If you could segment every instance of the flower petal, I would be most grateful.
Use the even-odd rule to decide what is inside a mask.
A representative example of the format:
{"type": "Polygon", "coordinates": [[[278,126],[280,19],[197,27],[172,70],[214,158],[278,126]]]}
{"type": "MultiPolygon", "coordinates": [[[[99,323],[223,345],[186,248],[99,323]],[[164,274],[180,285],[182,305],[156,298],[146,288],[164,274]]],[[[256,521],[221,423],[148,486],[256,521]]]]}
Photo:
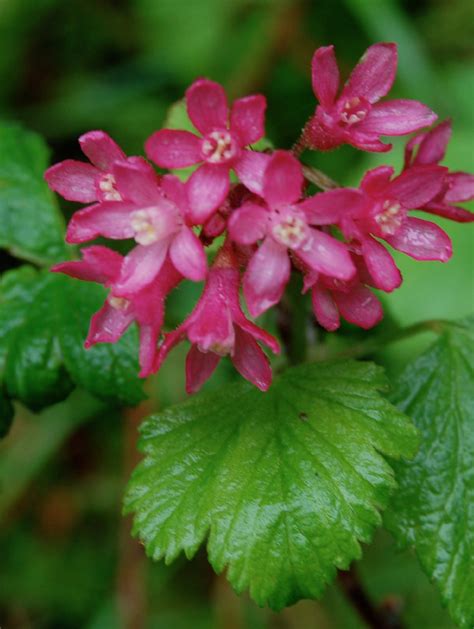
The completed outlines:
{"type": "Polygon", "coordinates": [[[372,104],[388,93],[394,81],[397,67],[397,46],[393,43],[378,43],[369,47],[364,54],[357,66],[353,70],[348,82],[344,88],[340,98],[345,99],[353,97],[362,97],[366,99],[372,104]]]}
{"type": "Polygon", "coordinates": [[[397,99],[375,104],[370,111],[365,119],[357,125],[357,131],[366,134],[379,134],[395,136],[402,135],[430,126],[437,119],[437,115],[425,105],[415,100],[401,99],[397,99]]]}
{"type": "Polygon", "coordinates": [[[185,184],[181,181],[176,176],[167,174],[161,179],[161,186],[164,193],[169,200],[180,210],[183,215],[187,214],[188,208],[188,201],[186,188],[185,184]]]}
{"type": "Polygon", "coordinates": [[[241,141],[241,146],[246,146],[255,142],[262,138],[265,132],[264,125],[265,120],[266,98],[262,95],[251,95],[234,101],[231,111],[230,118],[230,128],[232,132],[237,134],[241,141]]]}
{"type": "Polygon", "coordinates": [[[367,269],[373,281],[373,286],[387,292],[390,292],[399,287],[402,281],[402,277],[391,255],[384,246],[374,239],[369,237],[363,240],[361,244],[362,252],[367,269]]]}
{"type": "Polygon", "coordinates": [[[321,47],[316,50],[312,59],[312,85],[314,93],[319,101],[324,107],[329,108],[333,105],[339,88],[339,71],[334,51],[334,45],[325,47],[321,47]]]}
{"type": "Polygon", "coordinates": [[[257,251],[252,257],[248,265],[243,278],[243,291],[250,314],[255,318],[279,301],[290,276],[290,261],[286,248],[275,242],[271,237],[267,237],[257,251]]]}
{"type": "Polygon", "coordinates": [[[79,143],[84,154],[88,157],[92,164],[102,171],[106,172],[110,170],[115,161],[121,161],[126,159],[124,152],[108,134],[102,131],[92,131],[82,135],[79,139],[79,143]]]}
{"type": "Polygon", "coordinates": [[[152,166],[143,159],[139,158],[125,162],[117,162],[112,168],[112,172],[116,181],[115,185],[117,190],[124,199],[131,201],[141,206],[152,205],[156,202],[156,198],[160,196],[159,178],[152,166]]]}
{"type": "Polygon", "coordinates": [[[50,188],[69,201],[75,201],[83,203],[90,203],[97,200],[97,194],[95,182],[100,173],[94,166],[86,163],[74,160],[65,160],[48,168],[44,176],[50,188]]]}
{"type": "Polygon", "coordinates": [[[319,284],[317,284],[313,287],[312,294],[312,301],[313,311],[316,319],[320,325],[329,331],[334,331],[340,327],[340,319],[338,309],[334,301],[330,292],[319,284]]]}
{"type": "Polygon", "coordinates": [[[444,203],[437,203],[431,202],[423,206],[423,211],[452,220],[463,223],[474,222],[474,213],[466,209],[459,207],[448,205],[444,203]]]}
{"type": "Polygon", "coordinates": [[[187,110],[189,117],[194,125],[202,134],[206,134],[216,129],[223,129],[227,128],[228,122],[228,107],[226,94],[222,86],[215,82],[205,79],[198,79],[187,89],[186,96],[187,110]]]}
{"type": "Polygon", "coordinates": [[[180,168],[196,164],[202,160],[200,147],[201,143],[199,138],[194,134],[188,131],[180,130],[163,129],[156,132],[149,137],[145,144],[145,151],[149,159],[162,168],[180,168]]]}
{"type": "Polygon", "coordinates": [[[334,291],[334,298],[340,313],[347,321],[356,325],[364,329],[369,329],[376,325],[383,317],[383,310],[380,302],[373,292],[368,288],[360,284],[348,292],[334,291]]]}
{"type": "Polygon", "coordinates": [[[124,259],[121,272],[120,278],[115,287],[114,293],[118,296],[130,297],[146,286],[150,284],[159,272],[163,264],[168,249],[169,243],[168,238],[147,246],[138,245],[131,250],[124,259]]]}
{"type": "Polygon", "coordinates": [[[232,213],[228,222],[228,228],[231,239],[240,244],[246,245],[254,243],[264,237],[267,231],[269,214],[267,210],[261,206],[249,202],[243,205],[232,213]]]}
{"type": "Polygon", "coordinates": [[[96,238],[100,236],[113,239],[124,239],[133,237],[134,233],[130,221],[130,215],[133,210],[137,208],[133,205],[121,202],[115,202],[114,201],[101,203],[85,208],[74,213],[67,227],[66,241],[70,243],[82,243],[96,238]]]}
{"type": "Polygon", "coordinates": [[[345,133],[345,142],[355,147],[365,151],[376,152],[386,152],[392,149],[392,144],[387,144],[382,142],[378,139],[376,134],[368,134],[356,131],[351,129],[345,133]]]}
{"type": "Polygon", "coordinates": [[[464,202],[474,199],[474,175],[462,172],[456,172],[452,173],[449,173],[447,177],[448,185],[448,190],[444,196],[444,200],[447,202],[464,202]]]}
{"type": "Polygon", "coordinates": [[[196,393],[210,377],[215,370],[221,358],[220,356],[212,352],[202,352],[198,349],[197,345],[193,344],[188,353],[186,359],[186,393],[191,394],[196,393]]]}
{"type": "Polygon", "coordinates": [[[236,337],[234,353],[231,357],[233,363],[238,372],[249,381],[262,391],[266,391],[270,386],[272,378],[272,373],[269,361],[267,357],[252,336],[243,330],[236,326],[235,331],[236,337]]]}
{"type": "Polygon", "coordinates": [[[360,186],[368,195],[378,195],[382,193],[389,183],[394,172],[394,168],[390,166],[380,166],[366,172],[361,182],[360,186]]]}
{"type": "Polygon", "coordinates": [[[250,150],[243,150],[240,155],[237,161],[233,164],[233,168],[237,174],[240,180],[251,192],[263,197],[263,188],[264,174],[271,158],[270,155],[250,150]]]}
{"type": "Polygon", "coordinates": [[[416,218],[409,217],[402,224],[394,236],[387,238],[387,241],[396,249],[418,260],[434,260],[445,262],[450,259],[452,252],[452,246],[451,241],[447,234],[439,227],[433,223],[416,218]]]}
{"type": "Polygon", "coordinates": [[[346,245],[327,234],[321,231],[315,229],[311,229],[310,241],[295,251],[296,256],[299,258],[313,270],[341,280],[350,280],[354,275],[356,270],[346,246],[346,245]]]}
{"type": "Polygon", "coordinates": [[[242,330],[251,335],[254,339],[263,343],[272,350],[274,354],[279,354],[281,350],[278,341],[270,334],[246,318],[241,310],[238,314],[234,314],[234,321],[242,330]]]}
{"type": "Polygon", "coordinates": [[[303,210],[309,223],[315,225],[329,225],[338,223],[341,218],[345,215],[349,215],[358,210],[366,201],[366,197],[360,190],[348,188],[341,188],[319,193],[306,199],[302,202],[298,204],[298,208],[303,210]]]}
{"type": "Polygon", "coordinates": [[[298,201],[301,196],[304,179],[301,166],[298,160],[290,153],[286,151],[278,150],[271,157],[265,171],[263,183],[263,195],[269,206],[273,209],[298,201]]]}
{"type": "Polygon", "coordinates": [[[183,276],[193,281],[200,281],[204,279],[207,269],[207,258],[202,244],[192,230],[184,225],[173,239],[170,248],[170,256],[174,266],[183,276]]]}
{"type": "Polygon", "coordinates": [[[419,208],[433,199],[441,189],[443,184],[445,173],[448,171],[442,167],[434,165],[412,166],[390,182],[385,191],[387,198],[392,198],[398,200],[406,208],[412,209],[419,208]]]}
{"type": "Polygon", "coordinates": [[[192,174],[186,185],[188,194],[189,204],[189,217],[193,224],[203,224],[223,202],[227,195],[229,188],[229,178],[228,167],[224,165],[203,164],[192,174]]]}
{"type": "Polygon", "coordinates": [[[415,164],[437,164],[444,158],[449,140],[452,132],[451,124],[451,120],[447,119],[438,125],[424,136],[419,146],[419,148],[414,161],[415,164]]]}
{"type": "Polygon", "coordinates": [[[114,308],[106,301],[102,308],[92,316],[89,329],[88,335],[84,344],[86,350],[97,343],[114,343],[118,341],[132,322],[133,320],[133,315],[130,311],[114,308]]]}
{"type": "Polygon", "coordinates": [[[51,269],[52,272],[59,272],[81,280],[96,282],[107,285],[115,280],[119,275],[123,259],[120,254],[103,246],[92,246],[81,250],[82,260],[64,262],[54,265],[51,269]]]}
{"type": "Polygon", "coordinates": [[[153,325],[146,325],[140,324],[140,331],[139,360],[140,368],[139,377],[144,378],[150,376],[153,372],[158,340],[161,326],[153,325]]]}
{"type": "Polygon", "coordinates": [[[186,329],[184,325],[180,325],[177,329],[170,333],[166,334],[164,339],[160,346],[156,355],[154,364],[153,368],[153,372],[157,372],[161,367],[169,352],[180,342],[185,338],[186,334],[186,329]]]}

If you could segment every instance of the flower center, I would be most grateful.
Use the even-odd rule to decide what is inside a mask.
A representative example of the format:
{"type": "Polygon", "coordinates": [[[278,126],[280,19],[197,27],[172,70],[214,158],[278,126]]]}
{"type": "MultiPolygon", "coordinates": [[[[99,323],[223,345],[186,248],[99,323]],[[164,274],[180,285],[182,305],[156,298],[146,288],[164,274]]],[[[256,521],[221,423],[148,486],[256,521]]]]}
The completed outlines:
{"type": "Polygon", "coordinates": [[[284,215],[277,218],[272,227],[272,233],[274,237],[279,243],[292,249],[296,249],[301,246],[303,242],[307,239],[308,233],[307,225],[303,217],[298,216],[295,212],[289,212],[284,215]]]}
{"type": "Polygon", "coordinates": [[[130,303],[126,298],[113,296],[113,295],[108,296],[108,301],[111,307],[117,310],[121,311],[126,310],[130,303]]]}
{"type": "Polygon", "coordinates": [[[114,176],[110,173],[105,175],[100,179],[99,184],[99,188],[103,195],[103,200],[110,201],[121,201],[122,197],[116,188],[116,181],[114,176]]]}
{"type": "Polygon", "coordinates": [[[222,357],[226,356],[232,353],[233,348],[234,344],[234,340],[233,338],[228,342],[217,342],[209,346],[210,347],[204,350],[200,348],[203,352],[209,351],[214,353],[222,357]]]}
{"type": "Polygon", "coordinates": [[[239,148],[231,134],[225,130],[220,130],[211,132],[203,138],[201,148],[203,156],[207,162],[217,164],[224,163],[236,156],[239,148]]]}
{"type": "Polygon", "coordinates": [[[389,200],[385,200],[382,207],[382,211],[375,216],[375,220],[379,226],[383,235],[394,235],[401,225],[404,218],[404,213],[401,204],[395,201],[389,200]]]}
{"type": "Polygon", "coordinates": [[[371,108],[370,104],[366,99],[357,97],[352,97],[345,102],[341,111],[340,118],[343,124],[349,126],[360,122],[365,119],[371,108]]]}
{"type": "Polygon", "coordinates": [[[155,218],[150,210],[143,209],[132,212],[130,220],[131,226],[135,233],[134,237],[137,243],[144,245],[149,245],[157,241],[160,236],[160,229],[155,218]]]}

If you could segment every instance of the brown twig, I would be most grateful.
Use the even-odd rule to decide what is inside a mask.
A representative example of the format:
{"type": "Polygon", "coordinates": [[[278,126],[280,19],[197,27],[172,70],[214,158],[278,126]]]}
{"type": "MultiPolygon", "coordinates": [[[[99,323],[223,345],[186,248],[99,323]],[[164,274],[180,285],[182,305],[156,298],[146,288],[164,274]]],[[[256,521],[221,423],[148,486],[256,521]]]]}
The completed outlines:
{"type": "Polygon", "coordinates": [[[401,609],[401,605],[397,599],[396,605],[388,605],[384,603],[382,606],[376,606],[370,598],[364,588],[354,567],[354,565],[347,571],[340,571],[338,574],[338,582],[344,594],[351,605],[356,609],[360,616],[371,629],[404,629],[404,625],[400,616],[401,609]]]}
{"type": "MultiPolygon", "coordinates": [[[[145,628],[147,613],[146,569],[147,565],[143,547],[131,535],[131,517],[122,517],[119,532],[119,551],[117,581],[117,604],[121,629],[140,629],[145,628]]],[[[152,407],[150,400],[147,400],[135,408],[125,409],[123,413],[123,434],[124,438],[123,451],[123,465],[124,481],[127,482],[132,471],[138,462],[139,456],[136,446],[139,425],[145,417],[151,413],[152,407]]]]}
{"type": "Polygon", "coordinates": [[[318,169],[306,165],[302,165],[303,173],[305,178],[309,181],[317,186],[323,190],[328,190],[338,188],[342,186],[333,180],[322,171],[318,169]]]}

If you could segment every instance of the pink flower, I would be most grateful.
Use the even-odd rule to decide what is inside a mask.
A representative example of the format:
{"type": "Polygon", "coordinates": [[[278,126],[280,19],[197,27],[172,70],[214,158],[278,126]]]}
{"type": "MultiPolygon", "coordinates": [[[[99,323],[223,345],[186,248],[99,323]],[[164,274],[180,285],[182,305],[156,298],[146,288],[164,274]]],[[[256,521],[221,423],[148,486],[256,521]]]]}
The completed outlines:
{"type": "Polygon", "coordinates": [[[88,348],[97,343],[116,343],[134,320],[138,324],[140,331],[140,350],[139,359],[141,368],[140,377],[146,377],[152,373],[157,344],[164,318],[164,302],[169,292],[181,281],[182,277],[167,258],[159,276],[145,289],[137,292],[126,299],[115,294],[115,287],[119,277],[123,260],[120,254],[101,246],[93,246],[82,250],[83,260],[64,262],[54,266],[51,271],[64,273],[78,279],[100,283],[111,290],[102,308],[92,317],[85,347],[88,348]]]}
{"type": "Polygon", "coordinates": [[[174,176],[168,175],[159,180],[152,167],[143,160],[137,159],[133,161],[115,163],[112,167],[112,172],[121,201],[105,201],[76,212],[70,221],[67,232],[67,240],[74,243],[83,242],[101,236],[113,239],[123,239],[134,238],[137,244],[125,258],[122,267],[120,279],[116,282],[116,291],[125,297],[138,291],[154,280],[159,272],[168,253],[173,264],[180,273],[187,278],[197,282],[205,278],[207,266],[206,255],[202,244],[187,223],[188,209],[185,186],[174,176]]]}
{"type": "MultiPolygon", "coordinates": [[[[302,194],[303,177],[300,163],[286,151],[277,151],[272,155],[264,174],[262,194],[266,205],[246,202],[230,216],[228,228],[230,236],[238,244],[247,245],[263,240],[261,244],[249,262],[243,281],[244,294],[251,316],[257,316],[279,301],[289,278],[291,265],[289,252],[310,269],[343,280],[349,280],[356,271],[345,245],[324,232],[310,227],[310,223],[325,225],[334,223],[340,212],[338,203],[336,215],[332,210],[331,201],[322,212],[317,196],[298,202],[302,194]]],[[[352,204],[359,193],[354,191],[351,198],[352,204]]]]}
{"type": "Polygon", "coordinates": [[[379,99],[388,93],[395,79],[397,60],[397,49],[394,43],[378,43],[368,48],[338,97],[339,85],[339,72],[333,46],[321,47],[315,51],[312,62],[312,76],[313,90],[320,103],[314,115],[307,124],[304,131],[304,142],[310,148],[325,150],[331,149],[343,144],[349,144],[363,150],[379,152],[388,151],[392,145],[380,142],[380,135],[397,136],[406,134],[430,125],[438,118],[430,109],[418,101],[401,99],[378,103],[379,99]]]}
{"type": "Polygon", "coordinates": [[[68,200],[86,203],[97,201],[113,201],[120,200],[120,195],[116,188],[115,181],[112,171],[112,167],[115,162],[126,162],[131,158],[127,158],[121,149],[112,139],[109,135],[102,131],[92,131],[80,136],[79,141],[82,150],[91,163],[87,163],[74,160],[66,160],[52,166],[45,173],[45,178],[50,188],[68,200]]]}
{"type": "Polygon", "coordinates": [[[268,359],[256,341],[264,343],[275,353],[279,353],[280,349],[276,340],[269,334],[248,320],[242,311],[239,301],[239,272],[232,254],[227,248],[220,252],[209,272],[204,291],[196,307],[189,317],[174,331],[166,335],[158,353],[155,369],[159,369],[170,350],[187,336],[192,345],[186,360],[186,389],[188,393],[195,393],[211,375],[222,357],[229,355],[237,371],[246,379],[263,391],[267,390],[271,383],[272,375],[268,359]]]}
{"type": "MultiPolygon", "coordinates": [[[[430,201],[420,208],[427,212],[460,222],[474,222],[474,214],[464,208],[458,207],[452,204],[474,200],[474,175],[463,172],[450,172],[445,174],[444,183],[439,193],[430,201]]],[[[407,143],[405,151],[405,169],[415,165],[438,164],[445,156],[447,145],[451,136],[451,120],[445,120],[427,133],[417,135],[407,143]]]]}
{"type": "Polygon", "coordinates": [[[229,189],[229,170],[234,169],[242,182],[252,191],[259,192],[261,187],[261,177],[268,159],[267,155],[244,148],[259,140],[264,134],[264,115],[266,107],[266,99],[260,95],[249,96],[235,101],[230,112],[224,90],[219,84],[206,79],[199,79],[193,83],[186,93],[187,111],[190,119],[202,137],[187,131],[165,129],[155,132],[146,143],[146,153],[159,167],[175,169],[201,163],[202,165],[190,176],[188,190],[191,216],[194,224],[200,224],[206,221],[226,197],[229,189]]]}
{"type": "Polygon", "coordinates": [[[376,296],[366,285],[371,283],[370,277],[364,270],[363,260],[354,255],[354,260],[359,272],[350,280],[345,282],[327,276],[310,273],[305,276],[305,290],[311,287],[312,304],[315,317],[319,324],[329,331],[334,331],[340,327],[340,317],[364,329],[369,329],[376,325],[383,317],[382,305],[376,296]]]}
{"type": "MultiPolygon", "coordinates": [[[[341,212],[338,222],[346,239],[351,240],[351,249],[363,257],[374,286],[385,291],[392,291],[401,284],[401,275],[391,255],[378,239],[384,240],[396,249],[418,260],[437,260],[445,262],[451,257],[452,251],[451,242],[447,234],[435,224],[407,215],[411,209],[422,207],[438,194],[443,184],[445,169],[439,166],[427,166],[413,166],[392,180],[394,169],[388,166],[381,166],[367,172],[362,181],[360,189],[366,201],[355,206],[351,200],[353,192],[349,189],[341,189],[339,201],[346,209],[345,213],[341,212]]],[[[324,205],[324,198],[330,194],[326,192],[318,195],[320,205],[324,205]]]]}

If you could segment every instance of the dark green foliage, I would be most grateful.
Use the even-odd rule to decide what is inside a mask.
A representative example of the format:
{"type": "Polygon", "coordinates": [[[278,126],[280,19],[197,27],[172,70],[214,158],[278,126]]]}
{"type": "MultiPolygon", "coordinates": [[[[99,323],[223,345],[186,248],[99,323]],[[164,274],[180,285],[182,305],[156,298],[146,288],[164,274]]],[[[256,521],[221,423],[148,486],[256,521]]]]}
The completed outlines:
{"type": "Polygon", "coordinates": [[[395,467],[399,486],[387,517],[387,524],[401,545],[415,547],[423,568],[438,587],[453,617],[461,627],[470,628],[474,622],[474,420],[474,316],[457,324],[450,325],[438,341],[406,369],[398,381],[394,398],[400,408],[412,417],[421,434],[421,446],[416,458],[409,462],[397,463],[395,467]]]}

